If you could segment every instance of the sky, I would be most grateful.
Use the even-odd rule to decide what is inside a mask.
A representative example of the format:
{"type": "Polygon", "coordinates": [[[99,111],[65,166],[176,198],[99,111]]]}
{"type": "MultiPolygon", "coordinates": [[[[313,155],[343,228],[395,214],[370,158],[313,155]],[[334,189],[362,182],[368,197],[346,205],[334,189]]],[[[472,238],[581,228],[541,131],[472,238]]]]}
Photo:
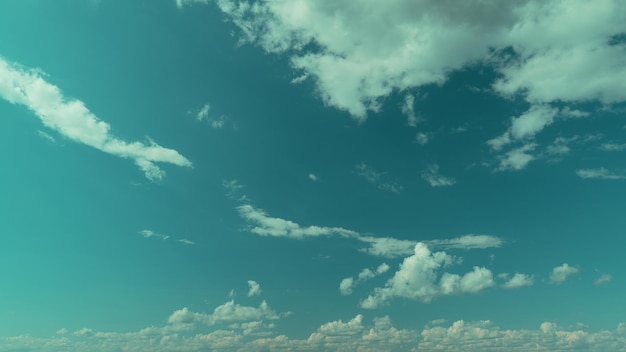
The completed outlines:
{"type": "Polygon", "coordinates": [[[0,335],[1,351],[626,351],[626,286],[623,257],[626,201],[626,3],[619,0],[414,1],[254,0],[8,0],[0,2],[0,335]]]}

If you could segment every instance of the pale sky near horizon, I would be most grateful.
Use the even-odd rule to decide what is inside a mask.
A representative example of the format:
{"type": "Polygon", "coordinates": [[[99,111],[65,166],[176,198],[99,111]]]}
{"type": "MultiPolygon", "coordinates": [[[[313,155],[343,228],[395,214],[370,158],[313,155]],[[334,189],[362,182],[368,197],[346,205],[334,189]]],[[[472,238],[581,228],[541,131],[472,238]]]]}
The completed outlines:
{"type": "Polygon", "coordinates": [[[0,2],[0,254],[0,351],[338,351],[626,351],[626,309],[623,253],[626,224],[626,3],[617,0],[415,1],[249,0],[9,0],[0,2]]]}

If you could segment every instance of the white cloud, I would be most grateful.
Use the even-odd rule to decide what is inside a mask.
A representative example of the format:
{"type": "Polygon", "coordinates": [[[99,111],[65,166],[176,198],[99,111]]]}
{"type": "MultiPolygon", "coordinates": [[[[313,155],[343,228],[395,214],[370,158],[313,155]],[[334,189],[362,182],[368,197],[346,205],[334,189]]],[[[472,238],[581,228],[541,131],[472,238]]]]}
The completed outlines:
{"type": "Polygon", "coordinates": [[[414,299],[427,303],[437,296],[467,293],[476,293],[494,285],[493,276],[489,269],[475,266],[472,271],[462,276],[441,271],[443,269],[455,263],[458,259],[443,252],[431,252],[425,244],[419,243],[415,245],[413,255],[405,258],[392,278],[388,280],[384,287],[375,288],[373,292],[361,302],[361,308],[373,309],[385,304],[391,299],[398,297],[414,299]]]}
{"type": "Polygon", "coordinates": [[[512,277],[503,284],[502,287],[506,289],[514,289],[527,286],[532,286],[534,283],[534,277],[531,275],[524,274],[520,273],[515,273],[512,277]]]}
{"type": "MultiPolygon", "coordinates": [[[[415,97],[410,94],[406,94],[404,100],[401,110],[403,114],[407,117],[407,122],[409,126],[414,127],[417,125],[418,119],[416,116],[414,108],[415,101],[415,97]]],[[[424,144],[428,141],[425,142],[420,144],[424,144]]],[[[419,143],[419,138],[417,142],[419,143]]]]}
{"type": "Polygon", "coordinates": [[[256,226],[249,228],[250,232],[263,236],[287,237],[291,238],[302,239],[306,237],[310,237],[336,235],[351,237],[358,236],[358,233],[338,227],[329,227],[311,226],[303,227],[292,221],[268,216],[265,212],[250,205],[242,205],[236,208],[242,217],[246,220],[256,225],[256,226]]]}
{"type": "Polygon", "coordinates": [[[51,143],[56,143],[56,139],[49,134],[43,131],[39,130],[37,131],[37,135],[41,137],[51,143]]]}
{"type": "Polygon", "coordinates": [[[626,179],[625,175],[616,174],[610,171],[603,167],[595,169],[582,169],[576,170],[576,174],[581,178],[586,179],[602,179],[609,180],[626,179]]]}
{"type": "Polygon", "coordinates": [[[612,275],[608,274],[602,274],[599,278],[594,281],[594,285],[598,286],[609,282],[612,280],[612,275]]]}
{"type": "Polygon", "coordinates": [[[177,239],[176,241],[184,244],[191,245],[195,245],[196,243],[190,240],[186,239],[177,239]]]}
{"type": "Polygon", "coordinates": [[[171,236],[157,233],[151,230],[142,230],[138,232],[144,237],[147,238],[155,237],[153,238],[159,238],[163,240],[166,240],[170,238],[170,237],[171,236]]]}
{"type": "Polygon", "coordinates": [[[371,183],[375,184],[379,189],[392,192],[393,193],[398,193],[404,190],[402,186],[394,182],[386,180],[386,172],[379,172],[375,170],[363,162],[356,165],[355,169],[357,174],[361,176],[371,183]]]}
{"type": "Polygon", "coordinates": [[[356,281],[353,277],[345,278],[340,282],[339,289],[342,295],[349,295],[352,293],[352,289],[358,284],[362,283],[377,276],[386,272],[390,269],[389,265],[385,263],[381,263],[374,271],[368,268],[363,269],[358,275],[356,281]]]}
{"type": "Polygon", "coordinates": [[[280,315],[270,308],[268,304],[264,301],[257,307],[239,305],[233,300],[231,300],[215,308],[212,314],[193,312],[186,307],[172,313],[168,319],[168,323],[176,330],[184,330],[193,328],[197,325],[213,325],[225,323],[266,320],[276,320],[280,318],[280,315]]]}
{"type": "MultiPolygon", "coordinates": [[[[7,350],[33,350],[45,352],[64,351],[70,352],[97,351],[279,351],[440,351],[470,352],[501,351],[523,352],[531,350],[539,352],[560,351],[622,351],[626,343],[626,323],[618,323],[616,328],[596,331],[582,327],[565,329],[552,322],[543,322],[535,329],[503,329],[488,321],[455,321],[448,325],[442,320],[430,323],[423,329],[400,329],[395,327],[388,316],[376,317],[370,320],[360,313],[348,320],[339,319],[323,323],[307,337],[301,339],[288,337],[275,331],[275,325],[263,319],[220,321],[227,325],[222,328],[206,323],[206,314],[190,312],[187,308],[173,313],[170,323],[162,327],[153,326],[130,332],[103,332],[85,328],[70,333],[64,328],[64,333],[42,338],[26,335],[0,337],[0,346],[7,350]]],[[[260,316],[251,313],[248,317],[260,316]]]]}
{"type": "Polygon", "coordinates": [[[209,119],[208,118],[210,109],[210,104],[206,103],[196,114],[196,119],[200,121],[209,119]]]}
{"type": "Polygon", "coordinates": [[[496,169],[500,171],[509,170],[521,170],[525,168],[531,161],[535,160],[536,157],[528,153],[529,152],[535,149],[537,145],[534,143],[530,143],[516,149],[507,152],[504,156],[500,157],[500,166],[496,169]]]}
{"type": "Polygon", "coordinates": [[[600,147],[601,150],[608,151],[621,151],[626,150],[626,143],[624,144],[607,143],[603,143],[600,147]]]}
{"type": "Polygon", "coordinates": [[[426,241],[427,244],[432,247],[441,247],[451,249],[481,249],[499,247],[504,243],[501,238],[489,235],[479,235],[469,234],[459,237],[450,239],[426,241]]]}
{"type": "Polygon", "coordinates": [[[175,0],[175,2],[178,8],[181,9],[185,6],[186,6],[190,5],[194,3],[203,4],[208,4],[209,2],[209,0],[175,0]]]}
{"type": "Polygon", "coordinates": [[[550,275],[550,283],[554,284],[558,284],[562,283],[570,276],[575,274],[579,271],[577,268],[569,266],[566,262],[560,266],[554,267],[550,275]]]}
{"type": "Polygon", "coordinates": [[[430,140],[430,135],[427,133],[422,132],[418,132],[416,135],[416,139],[415,140],[418,144],[423,145],[427,144],[430,140]]]}
{"type": "Polygon", "coordinates": [[[191,162],[175,150],[162,147],[149,139],[147,144],[139,142],[126,142],[111,135],[110,125],[102,121],[86,108],[83,102],[65,97],[57,86],[51,84],[44,80],[41,74],[35,70],[27,70],[17,65],[9,63],[0,57],[0,96],[11,103],[25,106],[38,116],[45,126],[74,141],[90,146],[99,150],[116,156],[133,160],[151,181],[161,181],[166,173],[155,164],[162,162],[185,167],[192,167],[191,162]]]}
{"type": "Polygon", "coordinates": [[[247,282],[249,286],[248,296],[258,296],[260,295],[262,291],[260,286],[257,282],[252,280],[248,280],[247,282]]]}
{"type": "Polygon", "coordinates": [[[427,181],[432,187],[451,186],[455,184],[456,182],[454,178],[446,177],[439,174],[439,166],[436,164],[428,166],[427,170],[423,171],[421,175],[423,179],[427,181]]]}
{"type": "Polygon", "coordinates": [[[356,118],[364,119],[368,111],[378,111],[382,100],[394,91],[405,92],[411,88],[434,83],[442,84],[451,72],[480,61],[492,63],[502,76],[493,86],[495,91],[506,96],[520,94],[531,104],[548,104],[554,102],[573,102],[597,100],[603,103],[626,101],[626,78],[623,46],[610,44],[610,37],[624,32],[623,12],[624,4],[618,0],[591,2],[585,0],[509,1],[505,3],[486,1],[445,2],[425,0],[402,0],[391,3],[375,4],[365,0],[345,2],[311,0],[262,2],[252,1],[218,0],[217,5],[240,29],[243,41],[255,43],[268,52],[288,54],[294,69],[315,80],[319,94],[326,104],[346,111],[356,118]],[[501,60],[500,49],[509,48],[515,53],[506,60],[501,60]]]}
{"type": "Polygon", "coordinates": [[[313,173],[309,173],[308,177],[310,180],[315,182],[318,181],[318,177],[314,174],[313,173]]]}

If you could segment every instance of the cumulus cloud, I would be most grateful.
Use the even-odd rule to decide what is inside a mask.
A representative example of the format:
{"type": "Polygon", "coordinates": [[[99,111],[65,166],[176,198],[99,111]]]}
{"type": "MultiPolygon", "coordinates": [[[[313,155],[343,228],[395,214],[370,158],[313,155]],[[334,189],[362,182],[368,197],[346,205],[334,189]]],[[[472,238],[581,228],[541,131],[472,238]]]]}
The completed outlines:
{"type": "Polygon", "coordinates": [[[611,180],[626,179],[626,175],[617,174],[608,170],[602,166],[601,168],[591,169],[582,169],[576,170],[576,174],[581,178],[586,179],[598,179],[611,180]]]}
{"type": "Polygon", "coordinates": [[[554,284],[558,284],[562,283],[570,276],[575,274],[579,271],[577,268],[569,266],[566,262],[560,266],[554,267],[550,275],[550,283],[554,284]]]}
{"type": "Polygon", "coordinates": [[[212,313],[206,313],[192,312],[186,307],[173,312],[168,319],[168,323],[176,330],[185,330],[194,328],[197,325],[213,325],[225,323],[252,321],[267,320],[276,320],[280,318],[279,314],[269,307],[266,301],[262,301],[259,307],[245,306],[238,304],[233,300],[229,301],[216,307],[212,313]]]}
{"type": "MultiPolygon", "coordinates": [[[[288,55],[293,69],[314,80],[321,98],[329,105],[347,112],[358,119],[365,119],[368,111],[378,111],[384,98],[394,91],[405,92],[414,87],[445,82],[450,73],[481,61],[491,65],[502,75],[493,85],[493,90],[504,96],[520,95],[531,105],[593,101],[609,104],[626,100],[625,51],[623,46],[610,39],[625,31],[622,15],[625,6],[620,0],[605,0],[593,3],[583,0],[561,1],[553,0],[540,2],[524,0],[508,1],[504,4],[490,1],[442,2],[423,0],[417,1],[403,0],[377,5],[364,0],[345,2],[307,0],[295,1],[261,1],[217,0],[217,6],[239,28],[242,41],[257,44],[268,52],[288,55]],[[513,53],[505,60],[499,55],[505,47],[513,53]]],[[[204,0],[177,0],[178,7],[194,2],[208,2],[204,0]]]]}
{"type": "Polygon", "coordinates": [[[442,270],[458,262],[456,258],[443,252],[431,252],[425,244],[419,243],[415,245],[413,255],[405,258],[393,276],[387,282],[384,287],[375,288],[373,292],[361,302],[361,308],[373,309],[385,304],[390,300],[397,297],[416,299],[427,303],[437,296],[467,293],[476,293],[494,285],[492,272],[487,268],[475,266],[471,272],[461,275],[444,272],[442,270]]]}
{"type": "Polygon", "coordinates": [[[248,280],[247,282],[249,286],[248,296],[258,296],[260,295],[262,291],[260,286],[257,282],[252,280],[248,280]]]}
{"type": "Polygon", "coordinates": [[[146,143],[136,142],[127,142],[112,135],[110,125],[100,119],[87,109],[83,102],[65,97],[57,86],[47,82],[39,71],[26,69],[18,65],[10,63],[0,57],[0,97],[11,103],[24,105],[40,118],[41,122],[47,127],[76,142],[81,143],[116,156],[133,160],[150,181],[161,181],[165,175],[164,171],[159,168],[156,163],[168,163],[185,167],[192,167],[191,162],[175,150],[162,147],[150,139],[146,143]]]}
{"type": "Polygon", "coordinates": [[[389,264],[383,263],[374,270],[367,268],[363,269],[357,276],[356,280],[352,277],[345,278],[340,282],[339,289],[342,295],[349,295],[352,293],[352,289],[357,285],[386,272],[390,269],[389,264]]]}
{"type": "MultiPolygon", "coordinates": [[[[520,273],[516,273],[502,285],[503,288],[508,289],[514,289],[523,287],[528,286],[532,286],[534,283],[534,276],[520,273]]],[[[500,276],[508,279],[508,274],[505,274],[500,276]]]]}
{"type": "Polygon", "coordinates": [[[427,170],[422,172],[421,177],[426,181],[433,187],[450,186],[454,185],[456,182],[454,178],[446,177],[439,174],[439,166],[436,164],[428,166],[427,170]]]}

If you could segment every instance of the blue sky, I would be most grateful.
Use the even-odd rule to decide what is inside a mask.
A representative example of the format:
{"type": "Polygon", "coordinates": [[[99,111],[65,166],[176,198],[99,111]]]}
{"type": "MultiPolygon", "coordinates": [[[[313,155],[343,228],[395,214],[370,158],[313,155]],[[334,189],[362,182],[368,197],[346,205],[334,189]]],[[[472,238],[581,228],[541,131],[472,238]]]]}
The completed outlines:
{"type": "Polygon", "coordinates": [[[473,2],[396,1],[384,4],[370,1],[105,0],[61,1],[25,0],[0,3],[0,161],[4,166],[0,175],[0,351],[281,351],[285,350],[500,351],[624,350],[626,339],[623,266],[626,170],[623,159],[626,148],[626,5],[616,0],[473,2]]]}

